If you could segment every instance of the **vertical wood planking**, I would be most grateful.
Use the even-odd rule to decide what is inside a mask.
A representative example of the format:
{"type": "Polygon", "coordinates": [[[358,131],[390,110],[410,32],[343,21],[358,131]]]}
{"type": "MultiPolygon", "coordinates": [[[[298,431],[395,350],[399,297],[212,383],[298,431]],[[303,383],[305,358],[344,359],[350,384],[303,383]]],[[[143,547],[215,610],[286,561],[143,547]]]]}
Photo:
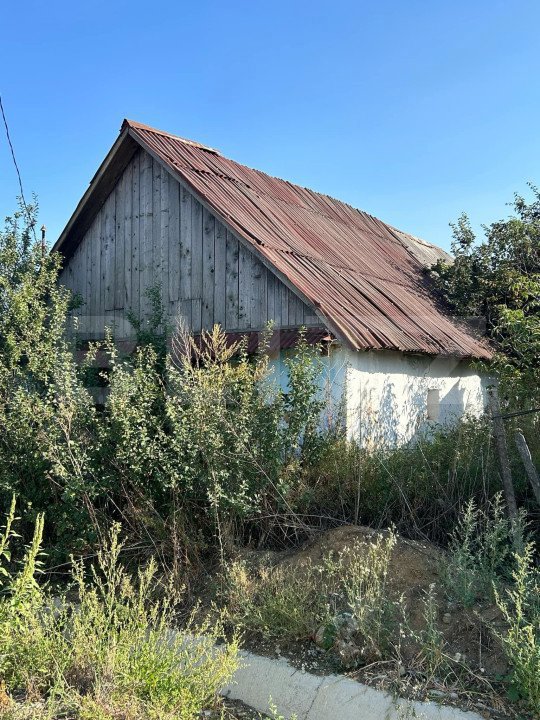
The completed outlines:
{"type": "Polygon", "coordinates": [[[85,331],[87,337],[92,337],[93,329],[93,322],[91,305],[92,297],[92,267],[94,259],[94,254],[92,224],[85,236],[86,256],[86,276],[84,280],[85,284],[85,290],[84,294],[85,304],[82,311],[86,314],[85,331]]]}
{"type": "Polygon", "coordinates": [[[105,324],[117,323],[118,337],[134,337],[134,331],[125,320],[125,312],[130,309],[142,320],[146,320],[150,309],[149,299],[141,295],[150,288],[160,284],[164,309],[171,316],[182,314],[187,325],[196,333],[217,323],[229,330],[262,330],[269,320],[273,320],[277,328],[319,324],[315,311],[290,290],[246,247],[165,170],[144,151],[137,151],[117,185],[100,210],[62,273],[61,281],[83,297],[84,304],[77,314],[81,316],[80,332],[87,337],[102,337],[105,324]]]}
{"type": "Polygon", "coordinates": [[[129,301],[127,308],[136,318],[140,318],[140,160],[141,154],[139,151],[132,160],[132,171],[131,202],[132,211],[131,234],[131,274],[130,281],[131,287],[129,301]]]}
{"type": "Polygon", "coordinates": [[[252,285],[251,298],[250,327],[257,330],[262,330],[266,324],[267,316],[267,269],[258,259],[255,255],[252,255],[252,285]]]}
{"type": "Polygon", "coordinates": [[[293,293],[289,291],[288,294],[288,311],[289,325],[296,325],[296,297],[293,293]]]}
{"type": "Polygon", "coordinates": [[[103,337],[103,330],[106,323],[104,302],[105,304],[105,292],[106,272],[105,274],[106,256],[105,229],[105,213],[103,207],[98,217],[98,228],[100,256],[99,261],[100,272],[99,287],[98,315],[99,317],[100,333],[99,337],[103,337]]]}
{"type": "Polygon", "coordinates": [[[103,207],[99,217],[99,221],[97,229],[99,238],[100,260],[100,270],[99,293],[98,309],[99,323],[99,337],[103,337],[106,323],[105,308],[105,273],[106,255],[105,232],[106,228],[105,223],[105,212],[103,207]]]}
{"type": "Polygon", "coordinates": [[[141,156],[140,179],[140,291],[139,299],[140,307],[139,317],[144,323],[148,318],[151,307],[148,293],[152,286],[153,280],[153,192],[152,171],[153,161],[151,156],[147,153],[143,152],[141,156]]]}
{"type": "Polygon", "coordinates": [[[133,229],[132,225],[133,221],[133,182],[134,162],[132,161],[126,170],[126,175],[124,188],[123,217],[124,254],[122,271],[121,276],[121,288],[122,326],[121,334],[124,339],[130,335],[130,327],[126,315],[131,306],[131,298],[132,284],[131,286],[133,250],[132,249],[133,229]]]}
{"type": "Polygon", "coordinates": [[[280,327],[287,327],[289,324],[289,291],[287,287],[282,282],[280,285],[280,314],[281,318],[280,327]]]}
{"type": "Polygon", "coordinates": [[[178,309],[180,315],[187,326],[191,328],[192,316],[191,308],[192,286],[192,196],[186,188],[181,187],[180,192],[180,271],[179,288],[180,288],[178,309]]]}
{"type": "Polygon", "coordinates": [[[276,301],[276,277],[272,272],[268,271],[267,276],[267,285],[266,320],[273,322],[274,326],[278,328],[278,321],[276,317],[275,303],[276,301]]]}
{"type": "Polygon", "coordinates": [[[168,193],[169,219],[168,248],[168,289],[169,305],[168,309],[169,313],[173,318],[177,311],[177,305],[180,294],[180,193],[180,187],[177,181],[169,176],[168,193]]]}
{"type": "Polygon", "coordinates": [[[191,280],[191,326],[194,332],[200,332],[202,325],[202,273],[203,257],[202,206],[197,200],[193,199],[192,206],[191,226],[192,230],[191,238],[192,244],[192,249],[191,253],[192,259],[191,269],[192,273],[191,280]]]}
{"type": "Polygon", "coordinates": [[[161,255],[160,276],[161,295],[163,311],[168,314],[169,310],[169,236],[170,214],[169,191],[169,183],[175,182],[166,170],[162,169],[161,173],[160,194],[160,251],[161,255]]]}
{"type": "Polygon", "coordinates": [[[98,214],[91,225],[90,234],[90,239],[92,246],[92,252],[91,277],[92,291],[90,299],[91,328],[90,332],[95,339],[100,336],[101,325],[99,313],[100,282],[101,278],[101,266],[100,268],[101,252],[100,215],[98,214]]]}
{"type": "Polygon", "coordinates": [[[298,296],[294,295],[294,325],[298,326],[302,324],[303,318],[303,309],[302,307],[303,303],[298,296]]]}
{"type": "Polygon", "coordinates": [[[226,232],[226,276],[225,280],[226,284],[225,291],[226,289],[225,327],[230,330],[239,328],[239,308],[238,304],[239,294],[239,243],[237,239],[228,229],[226,232]]]}
{"type": "Polygon", "coordinates": [[[114,329],[114,307],[115,295],[114,293],[115,283],[115,193],[114,190],[108,197],[104,206],[103,224],[104,242],[104,258],[105,264],[103,269],[104,285],[104,312],[107,326],[114,329]]]}
{"type": "Polygon", "coordinates": [[[203,244],[202,251],[203,255],[202,304],[202,308],[201,327],[207,329],[211,329],[214,322],[214,294],[215,272],[215,218],[205,207],[203,210],[203,244]]]}
{"type": "MultiPolygon", "coordinates": [[[[79,255],[80,245],[75,251],[72,256],[68,275],[66,285],[71,292],[72,296],[75,296],[77,292],[77,288],[79,265],[79,255]]],[[[72,310],[69,314],[69,323],[67,328],[69,336],[76,329],[78,329],[78,318],[81,310],[72,310]]]]}
{"type": "Polygon", "coordinates": [[[68,289],[71,290],[72,286],[72,276],[73,272],[72,259],[70,257],[69,264],[64,267],[60,275],[60,283],[68,289]]]}
{"type": "Polygon", "coordinates": [[[252,290],[252,254],[245,248],[243,244],[239,244],[239,258],[238,273],[239,281],[238,286],[239,290],[238,305],[239,308],[238,313],[239,329],[248,329],[251,325],[251,301],[250,301],[252,290]]]}
{"type": "Polygon", "coordinates": [[[126,191],[127,173],[124,173],[120,178],[115,189],[115,250],[114,273],[114,318],[117,337],[121,337],[122,333],[124,300],[124,264],[125,246],[124,225],[125,221],[124,214],[125,210],[124,201],[126,191]]]}
{"type": "Polygon", "coordinates": [[[226,317],[226,252],[227,248],[226,237],[227,233],[225,227],[216,218],[215,225],[214,276],[214,300],[213,298],[214,313],[213,322],[220,325],[221,327],[225,327],[226,317]]]}
{"type": "Polygon", "coordinates": [[[82,302],[82,306],[76,311],[79,318],[79,332],[82,336],[86,334],[88,325],[86,309],[85,310],[86,296],[86,284],[87,262],[87,248],[88,242],[85,237],[79,246],[80,250],[80,259],[79,274],[78,287],[77,291],[80,295],[82,302]]]}
{"type": "Polygon", "coordinates": [[[80,246],[76,248],[76,249],[73,255],[73,259],[71,268],[70,279],[70,289],[72,294],[76,294],[77,290],[78,279],[79,265],[79,254],[80,246]]]}
{"type": "Polygon", "coordinates": [[[153,159],[152,164],[152,276],[151,285],[158,293],[163,302],[163,279],[162,270],[163,254],[161,242],[162,238],[161,212],[162,210],[161,201],[162,175],[164,171],[161,165],[157,160],[153,159]]]}

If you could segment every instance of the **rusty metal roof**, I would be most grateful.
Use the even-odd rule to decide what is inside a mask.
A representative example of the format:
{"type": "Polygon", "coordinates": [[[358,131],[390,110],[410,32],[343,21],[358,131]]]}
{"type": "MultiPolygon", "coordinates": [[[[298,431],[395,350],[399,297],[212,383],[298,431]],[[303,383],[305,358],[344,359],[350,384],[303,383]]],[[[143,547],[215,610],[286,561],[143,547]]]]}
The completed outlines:
{"type": "Polygon", "coordinates": [[[454,320],[441,305],[431,287],[424,269],[440,257],[450,259],[441,249],[398,230],[370,215],[336,199],[270,176],[226,158],[211,148],[126,120],[121,131],[134,139],[182,181],[236,233],[241,237],[314,307],[329,329],[355,349],[387,349],[408,352],[489,358],[491,353],[486,343],[463,325],[454,320]]]}

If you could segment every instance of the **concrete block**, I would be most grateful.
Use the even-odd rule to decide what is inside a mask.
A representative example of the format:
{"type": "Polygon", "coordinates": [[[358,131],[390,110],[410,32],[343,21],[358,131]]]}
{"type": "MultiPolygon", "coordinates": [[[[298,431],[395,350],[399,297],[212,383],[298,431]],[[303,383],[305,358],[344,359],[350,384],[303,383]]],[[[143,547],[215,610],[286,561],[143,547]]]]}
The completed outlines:
{"type": "Polygon", "coordinates": [[[268,712],[270,699],[276,705],[278,712],[288,718],[295,713],[299,720],[305,720],[316,695],[317,689],[324,678],[307,673],[303,673],[284,660],[277,660],[259,656],[246,652],[242,652],[241,656],[243,667],[236,672],[232,683],[221,692],[224,696],[242,701],[260,712],[268,712]]]}

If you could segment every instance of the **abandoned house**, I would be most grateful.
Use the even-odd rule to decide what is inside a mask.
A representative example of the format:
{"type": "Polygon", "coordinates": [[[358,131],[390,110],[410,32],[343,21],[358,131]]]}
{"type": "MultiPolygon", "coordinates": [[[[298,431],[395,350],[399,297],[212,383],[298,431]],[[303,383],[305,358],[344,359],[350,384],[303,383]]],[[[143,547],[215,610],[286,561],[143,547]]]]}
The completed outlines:
{"type": "Polygon", "coordinates": [[[173,323],[179,317],[196,334],[218,323],[233,339],[247,333],[251,348],[270,320],[275,324],[275,366],[281,379],[280,361],[296,341],[299,327],[305,327],[308,341],[321,345],[326,383],[335,402],[341,401],[349,435],[364,443],[405,443],[430,422],[446,423],[465,414],[480,414],[485,406],[487,378],[474,369],[474,359],[488,359],[491,352],[483,340],[454,320],[438,302],[425,271],[440,257],[449,258],[441,249],[398,230],[372,216],[335,199],[270,176],[228,159],[212,148],[125,119],[119,135],[55,245],[65,260],[60,281],[83,299],[77,311],[79,337],[90,340],[103,337],[106,326],[112,327],[117,341],[134,340],[134,331],[126,316],[129,310],[144,323],[150,309],[149,288],[159,288],[164,306],[173,323]]]}

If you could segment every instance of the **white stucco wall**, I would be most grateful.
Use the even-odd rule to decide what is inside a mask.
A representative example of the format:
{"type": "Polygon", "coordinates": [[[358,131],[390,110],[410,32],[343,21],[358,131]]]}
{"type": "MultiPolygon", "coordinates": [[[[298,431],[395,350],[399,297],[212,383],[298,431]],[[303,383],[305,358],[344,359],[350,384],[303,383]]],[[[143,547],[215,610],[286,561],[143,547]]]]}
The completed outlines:
{"type": "MultiPolygon", "coordinates": [[[[435,424],[448,425],[465,415],[481,416],[487,404],[487,389],[490,379],[473,368],[470,362],[447,357],[433,357],[388,351],[355,352],[340,346],[331,347],[329,356],[321,358],[323,369],[320,382],[328,404],[322,424],[334,422],[342,414],[349,438],[357,440],[363,447],[393,446],[410,442],[418,432],[427,430],[435,424]]],[[[282,354],[271,362],[283,388],[287,386],[287,375],[282,354]]]]}
{"type": "Polygon", "coordinates": [[[446,357],[433,357],[385,351],[354,352],[340,347],[336,354],[344,369],[343,390],[346,401],[346,420],[349,437],[357,439],[363,446],[382,445],[399,445],[410,441],[417,433],[436,423],[444,425],[451,424],[464,415],[481,416],[487,404],[487,389],[490,382],[488,375],[482,375],[467,361],[446,357]]]}

